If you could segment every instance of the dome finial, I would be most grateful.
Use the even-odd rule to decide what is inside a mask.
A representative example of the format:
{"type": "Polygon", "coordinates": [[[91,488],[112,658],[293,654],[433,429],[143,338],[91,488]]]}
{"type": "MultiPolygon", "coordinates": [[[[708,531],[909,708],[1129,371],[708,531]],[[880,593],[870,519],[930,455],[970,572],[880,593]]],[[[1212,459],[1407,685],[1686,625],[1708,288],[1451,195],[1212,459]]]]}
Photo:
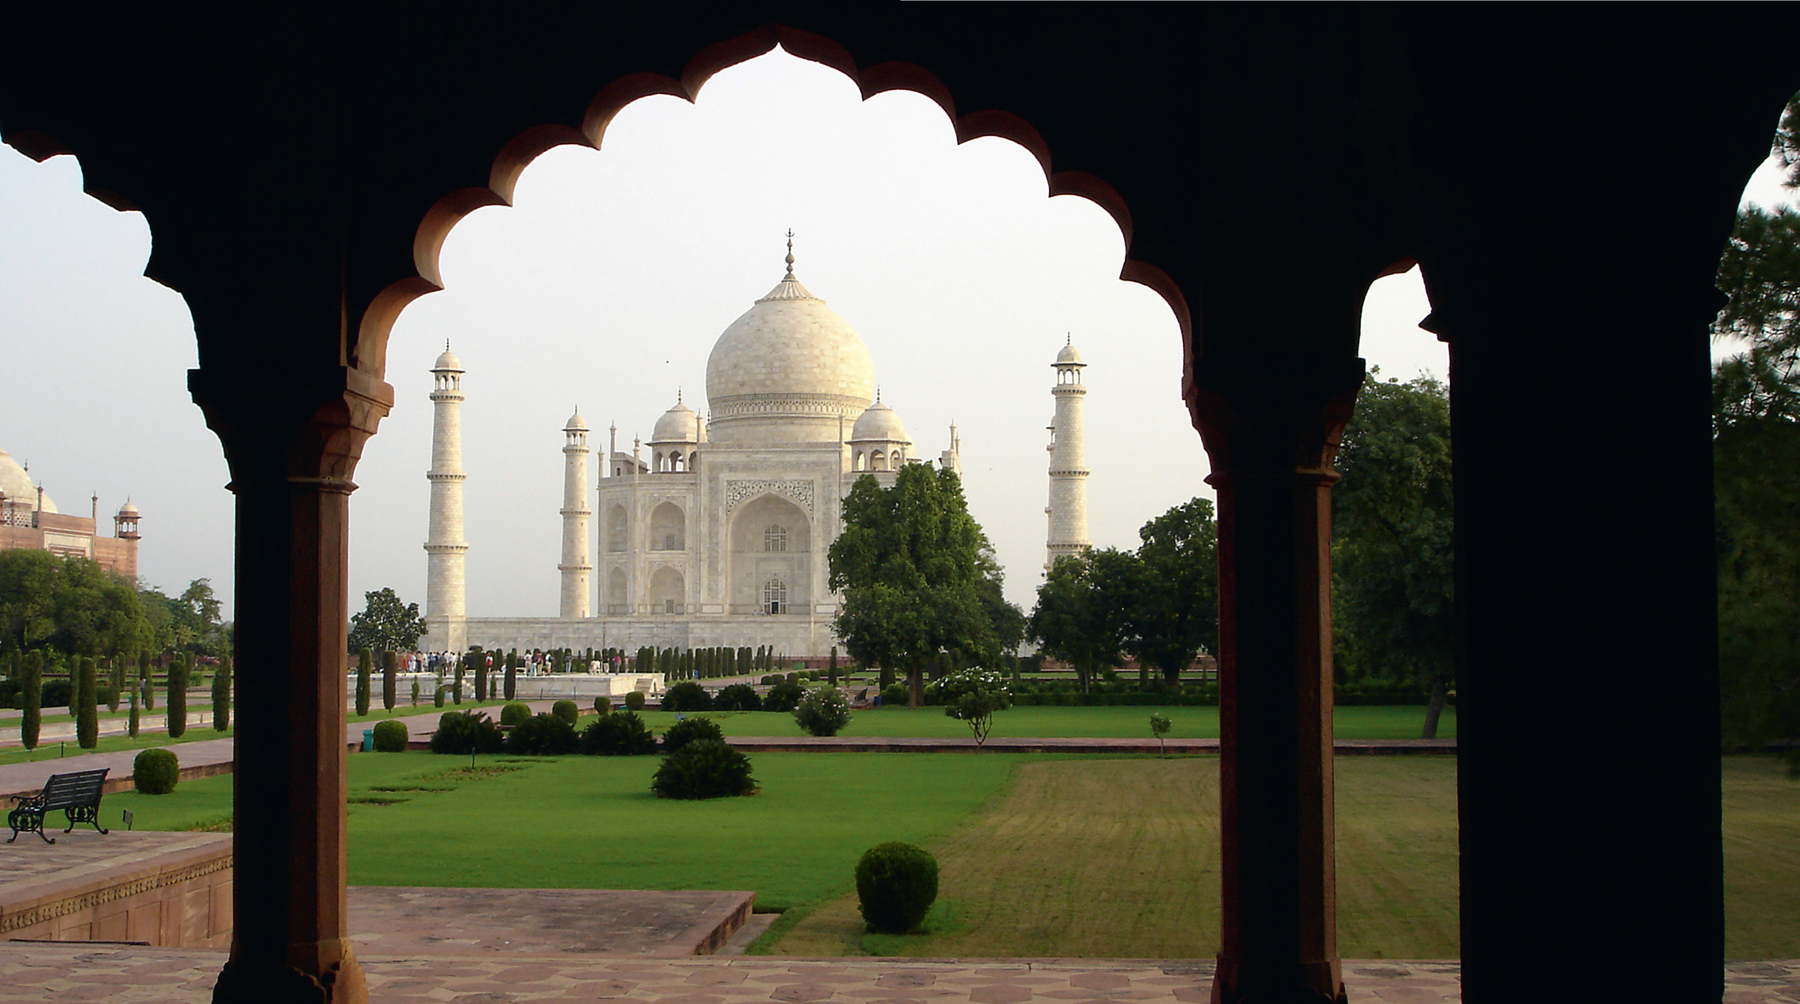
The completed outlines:
{"type": "Polygon", "coordinates": [[[678,385],[678,405],[683,403],[683,393],[682,388],[678,385]]]}
{"type": "Polygon", "coordinates": [[[793,240],[794,232],[790,227],[786,232],[787,242],[787,254],[785,259],[786,265],[786,279],[794,279],[794,269],[795,259],[793,253],[793,240]]]}

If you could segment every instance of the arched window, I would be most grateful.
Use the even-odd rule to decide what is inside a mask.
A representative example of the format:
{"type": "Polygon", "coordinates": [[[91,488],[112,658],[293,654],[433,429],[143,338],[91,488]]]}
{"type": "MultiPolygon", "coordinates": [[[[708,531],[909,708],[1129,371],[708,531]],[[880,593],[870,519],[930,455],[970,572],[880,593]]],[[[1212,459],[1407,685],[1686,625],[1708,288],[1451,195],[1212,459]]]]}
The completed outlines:
{"type": "Polygon", "coordinates": [[[785,611],[787,600],[787,588],[785,582],[779,577],[772,576],[764,582],[763,591],[763,607],[766,614],[777,615],[785,611]]]}
{"type": "Polygon", "coordinates": [[[785,527],[777,524],[768,526],[764,532],[764,552],[784,552],[788,550],[788,533],[785,527]]]}
{"type": "Polygon", "coordinates": [[[854,471],[861,472],[867,470],[867,454],[860,450],[855,453],[854,471]]]}
{"type": "Polygon", "coordinates": [[[697,467],[697,463],[698,455],[696,451],[688,455],[687,470],[690,472],[694,471],[697,467]]]}
{"type": "Polygon", "coordinates": [[[902,462],[902,456],[899,450],[895,450],[891,455],[891,469],[897,471],[901,468],[902,462]]]}
{"type": "Polygon", "coordinates": [[[886,454],[878,450],[872,454],[872,470],[877,471],[887,471],[886,454]]]}

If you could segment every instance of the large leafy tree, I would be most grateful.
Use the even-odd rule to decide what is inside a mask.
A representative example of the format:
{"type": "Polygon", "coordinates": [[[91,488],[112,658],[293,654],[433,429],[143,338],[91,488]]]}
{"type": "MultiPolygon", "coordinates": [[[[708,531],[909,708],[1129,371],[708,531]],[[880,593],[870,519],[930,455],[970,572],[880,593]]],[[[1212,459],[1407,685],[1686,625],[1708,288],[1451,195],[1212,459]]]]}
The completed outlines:
{"type": "Polygon", "coordinates": [[[404,652],[413,650],[427,628],[416,603],[404,604],[392,588],[383,588],[365,593],[365,610],[351,617],[348,642],[351,650],[369,649],[378,652],[404,652]]]}
{"type": "Polygon", "coordinates": [[[913,708],[921,702],[924,666],[952,651],[976,665],[994,666],[1002,649],[985,583],[995,569],[984,533],[968,512],[957,473],[920,464],[902,466],[891,488],[883,488],[872,475],[860,476],[843,502],[844,531],[829,549],[830,586],[845,597],[833,626],[847,649],[858,662],[902,671],[907,675],[913,708]]]}
{"type": "Polygon", "coordinates": [[[1089,691],[1096,670],[1122,664],[1123,654],[1134,639],[1130,614],[1138,598],[1149,590],[1143,566],[1134,554],[1106,548],[1058,558],[1038,590],[1037,601],[1029,620],[1028,633],[1045,652],[1074,666],[1083,692],[1089,691]]]}
{"type": "Polygon", "coordinates": [[[1167,683],[1177,684],[1180,672],[1201,652],[1216,652],[1218,628],[1217,528],[1210,500],[1195,498],[1149,521],[1139,531],[1141,543],[1135,556],[1142,567],[1143,587],[1130,606],[1131,647],[1143,665],[1158,668],[1167,683]]]}
{"type": "Polygon", "coordinates": [[[1334,621],[1338,656],[1353,673],[1414,680],[1430,695],[1422,735],[1432,739],[1454,678],[1453,522],[1449,403],[1445,385],[1429,377],[1382,381],[1372,373],[1358,398],[1356,410],[1345,431],[1336,466],[1342,476],[1332,493],[1334,621]]]}
{"type": "Polygon", "coordinates": [[[96,656],[139,648],[150,642],[150,627],[141,601],[134,587],[85,557],[61,556],[38,550],[0,551],[0,647],[22,650],[44,647],[68,654],[96,656]]]}
{"type": "MultiPolygon", "coordinates": [[[[1800,212],[1790,205],[1769,209],[1748,205],[1741,210],[1721,260],[1717,286],[1730,298],[1714,324],[1715,337],[1742,340],[1747,350],[1716,365],[1713,380],[1714,409],[1715,511],[1719,564],[1721,723],[1726,746],[1758,746],[1775,739],[1800,740],[1800,212]]],[[[1800,187],[1800,96],[1787,103],[1771,152],[1785,167],[1789,191],[1800,187]]],[[[1800,750],[1790,746],[1790,770],[1800,775],[1800,750]]]]}
{"type": "Polygon", "coordinates": [[[140,595],[152,633],[152,645],[159,650],[169,650],[198,655],[220,656],[230,650],[230,629],[220,621],[221,606],[207,577],[192,581],[178,596],[171,597],[152,587],[141,588],[140,595]]]}

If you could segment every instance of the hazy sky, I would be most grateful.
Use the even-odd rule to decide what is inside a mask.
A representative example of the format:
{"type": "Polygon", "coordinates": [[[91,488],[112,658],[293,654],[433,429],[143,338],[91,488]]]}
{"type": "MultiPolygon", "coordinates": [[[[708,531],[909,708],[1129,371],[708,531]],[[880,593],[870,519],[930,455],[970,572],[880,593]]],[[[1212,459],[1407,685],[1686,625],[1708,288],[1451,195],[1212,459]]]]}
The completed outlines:
{"type": "MultiPolygon", "coordinates": [[[[601,450],[614,422],[624,449],[682,394],[705,412],[704,366],[716,336],[781,278],[785,230],[795,230],[796,274],[863,336],[885,399],[901,416],[920,456],[936,457],[954,419],[961,434],[966,497],[1006,566],[1008,597],[1029,608],[1043,561],[1051,362],[1067,333],[1086,357],[1090,533],[1095,545],[1133,547],[1140,524],[1207,489],[1205,456],[1179,397],[1180,343],[1172,313],[1149,289],[1117,280],[1124,242],[1109,216],[1079,197],[1048,198],[1041,169],[1020,147],[990,138],[956,146],[950,120],[921,95],[890,92],[862,102],[852,82],[834,71],[778,52],[715,75],[694,104],[663,96],[635,102],[611,124],[603,150],[564,148],[543,156],[523,174],[513,207],[481,209],[452,232],[443,254],[446,291],[417,300],[397,322],[387,359],[398,403],[364,453],[352,502],[351,595],[386,585],[423,604],[430,417],[428,368],[448,337],[465,366],[464,434],[470,615],[551,616],[557,612],[563,422],[578,405],[601,450]]],[[[0,365],[8,377],[0,403],[0,447],[28,464],[65,512],[85,514],[96,491],[104,521],[129,495],[143,513],[140,575],[169,593],[208,576],[230,604],[232,506],[219,447],[187,395],[184,372],[197,363],[190,318],[180,295],[142,277],[151,235],[142,215],[116,212],[81,194],[79,161],[61,156],[41,165],[0,146],[0,365]]],[[[1445,374],[1445,348],[1415,325],[1429,310],[1416,272],[1377,282],[1364,307],[1363,354],[1386,375],[1445,374]]]]}

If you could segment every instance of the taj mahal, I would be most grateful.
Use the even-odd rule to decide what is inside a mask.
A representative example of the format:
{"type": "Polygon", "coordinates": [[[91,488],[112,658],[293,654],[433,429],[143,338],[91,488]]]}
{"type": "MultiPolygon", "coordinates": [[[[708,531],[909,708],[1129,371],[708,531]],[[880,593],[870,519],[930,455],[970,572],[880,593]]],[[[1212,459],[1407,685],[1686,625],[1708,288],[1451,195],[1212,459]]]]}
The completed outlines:
{"type": "MultiPolygon", "coordinates": [[[[464,368],[447,346],[432,368],[434,419],[430,490],[425,649],[459,652],[471,645],[500,649],[766,646],[793,657],[822,656],[838,643],[831,624],[841,600],[828,589],[827,550],[842,528],[841,501],[857,478],[866,474],[889,486],[905,464],[923,462],[896,411],[881,400],[869,350],[854,328],[796,278],[790,233],[785,275],[717,338],[706,366],[706,415],[678,399],[654,424],[651,438],[621,450],[613,425],[596,473],[591,467],[590,427],[577,412],[564,424],[560,610],[554,618],[473,618],[466,613],[460,413],[464,368]]],[[[1087,547],[1086,470],[1081,421],[1083,360],[1071,343],[1056,356],[1046,563],[1087,547]]],[[[936,463],[958,471],[961,445],[954,423],[936,463]]]]}

